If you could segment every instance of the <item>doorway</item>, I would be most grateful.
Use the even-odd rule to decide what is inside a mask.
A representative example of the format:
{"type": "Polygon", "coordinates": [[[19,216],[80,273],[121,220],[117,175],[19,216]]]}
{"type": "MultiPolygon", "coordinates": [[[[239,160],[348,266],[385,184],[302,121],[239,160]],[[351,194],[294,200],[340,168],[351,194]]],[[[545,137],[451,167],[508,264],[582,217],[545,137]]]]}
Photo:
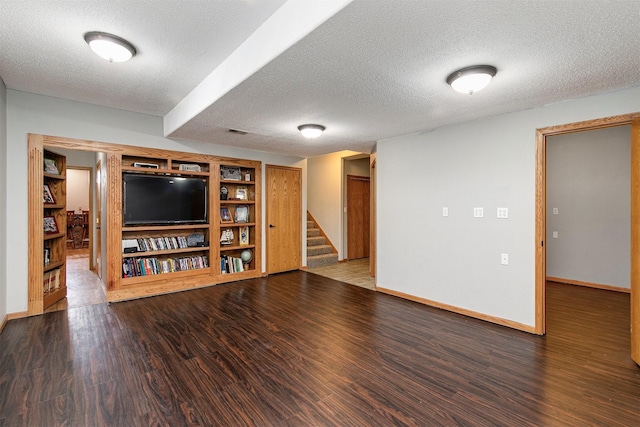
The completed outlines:
{"type": "Polygon", "coordinates": [[[302,169],[289,167],[266,165],[266,222],[267,226],[266,233],[267,248],[266,253],[267,273],[271,274],[300,269],[302,256],[302,169]]]}
{"type": "Polygon", "coordinates": [[[74,161],[85,165],[89,157],[77,152],[62,149],[58,151],[64,152],[69,161],[67,166],[66,193],[67,227],[66,260],[66,281],[67,291],[66,298],[49,307],[45,307],[45,312],[58,311],[73,307],[78,307],[97,304],[106,302],[106,294],[103,286],[96,272],[96,264],[94,264],[93,224],[95,216],[93,209],[93,204],[95,181],[92,167],[71,165],[74,161]]]}
{"type": "Polygon", "coordinates": [[[590,130],[594,130],[623,125],[631,125],[631,233],[630,237],[631,243],[630,287],[631,301],[631,358],[640,365],[640,113],[634,113],[625,115],[538,129],[536,133],[536,269],[535,277],[536,307],[536,318],[535,333],[540,334],[546,333],[546,211],[546,151],[547,137],[590,130]]]}

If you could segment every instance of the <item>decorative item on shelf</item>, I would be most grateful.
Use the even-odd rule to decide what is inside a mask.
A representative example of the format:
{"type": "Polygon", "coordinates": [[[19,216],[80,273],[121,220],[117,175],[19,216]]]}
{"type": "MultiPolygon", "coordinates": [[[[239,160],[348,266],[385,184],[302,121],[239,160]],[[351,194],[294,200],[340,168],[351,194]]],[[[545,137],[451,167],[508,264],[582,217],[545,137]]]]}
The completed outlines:
{"type": "Polygon", "coordinates": [[[239,245],[241,246],[245,246],[249,245],[249,239],[250,241],[249,234],[249,228],[248,226],[244,226],[239,228],[239,245]]]}
{"type": "Polygon", "coordinates": [[[139,162],[134,162],[133,165],[134,167],[147,168],[154,169],[158,169],[159,167],[159,165],[158,164],[139,162]]]}
{"type": "Polygon", "coordinates": [[[201,172],[201,168],[200,165],[196,164],[180,164],[179,166],[179,170],[182,171],[201,172]]]}
{"type": "Polygon", "coordinates": [[[53,159],[44,158],[44,172],[54,174],[60,174],[59,170],[58,170],[56,161],[53,159]]]}
{"type": "Polygon", "coordinates": [[[248,191],[247,187],[241,186],[243,187],[237,187],[236,190],[236,198],[239,200],[248,200],[248,191]]]}
{"type": "Polygon", "coordinates": [[[220,200],[227,200],[228,196],[228,188],[224,185],[220,187],[220,200]]]}
{"type": "Polygon", "coordinates": [[[233,222],[229,208],[225,206],[220,207],[220,212],[221,222],[224,223],[229,223],[233,222]]]}
{"type": "Polygon", "coordinates": [[[43,218],[43,223],[44,233],[47,234],[55,234],[59,233],[59,231],[56,220],[54,216],[47,216],[43,218]]]}
{"type": "Polygon", "coordinates": [[[50,264],[51,249],[47,247],[45,247],[43,257],[45,267],[46,266],[50,264]]]}
{"type": "Polygon", "coordinates": [[[220,166],[220,176],[222,180],[226,180],[239,181],[241,180],[241,171],[240,167],[222,166],[220,166]]]}
{"type": "Polygon", "coordinates": [[[246,171],[244,177],[245,175],[245,181],[251,181],[251,173],[248,171],[246,171]]]}
{"type": "Polygon", "coordinates": [[[190,247],[203,247],[205,246],[204,242],[205,238],[203,233],[192,233],[194,234],[190,234],[187,238],[187,245],[190,247]]]}
{"type": "Polygon", "coordinates": [[[43,184],[43,200],[45,204],[55,204],[55,199],[52,193],[48,184],[43,184]]]}
{"type": "Polygon", "coordinates": [[[234,235],[232,230],[230,229],[226,229],[222,231],[220,239],[220,243],[223,245],[230,245],[233,243],[234,235]]]}
{"type": "Polygon", "coordinates": [[[60,269],[56,269],[51,272],[50,287],[51,290],[58,289],[60,288],[60,269]]]}
{"type": "Polygon", "coordinates": [[[48,271],[50,272],[45,272],[43,276],[43,292],[46,294],[50,292],[51,290],[51,274],[52,272],[48,271]]]}
{"type": "Polygon", "coordinates": [[[234,221],[234,222],[239,223],[244,223],[249,222],[249,209],[247,205],[238,205],[235,210],[234,221]]]}
{"type": "Polygon", "coordinates": [[[251,261],[253,257],[252,251],[250,249],[246,249],[241,252],[241,253],[240,257],[244,265],[244,269],[246,270],[249,268],[249,264],[251,261]]]}

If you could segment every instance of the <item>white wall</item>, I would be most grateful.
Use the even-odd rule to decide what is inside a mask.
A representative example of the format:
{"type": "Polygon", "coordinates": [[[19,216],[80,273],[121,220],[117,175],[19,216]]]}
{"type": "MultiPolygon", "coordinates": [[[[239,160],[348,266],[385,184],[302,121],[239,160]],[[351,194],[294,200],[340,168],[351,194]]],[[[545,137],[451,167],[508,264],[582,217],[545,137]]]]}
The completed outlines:
{"type": "Polygon", "coordinates": [[[547,259],[547,276],[630,289],[630,149],[631,129],[630,125],[612,128],[548,137],[546,149],[547,169],[547,259]],[[557,232],[557,238],[553,238],[553,231],[557,232]]]}
{"type": "Polygon", "coordinates": [[[90,192],[90,170],[67,169],[67,187],[66,202],[67,210],[73,210],[77,213],[80,213],[84,210],[90,210],[89,196],[90,192]]]}
{"type": "MultiPolygon", "coordinates": [[[[11,90],[7,90],[7,175],[12,177],[12,184],[3,200],[11,200],[12,209],[7,212],[6,222],[12,226],[7,229],[6,241],[12,242],[12,247],[3,258],[12,268],[7,271],[6,281],[13,284],[7,291],[7,312],[27,311],[27,133],[33,133],[91,140],[145,147],[150,147],[258,160],[263,162],[263,174],[265,163],[303,168],[303,186],[306,184],[306,160],[297,157],[282,156],[225,146],[186,141],[175,141],[163,137],[162,118],[67,100],[11,90]]],[[[303,209],[306,210],[306,194],[303,188],[303,209]]],[[[263,250],[263,265],[266,256],[263,250]]],[[[265,238],[263,226],[263,243],[265,238]]]]}
{"type": "MultiPolygon", "coordinates": [[[[378,142],[377,147],[377,285],[414,296],[531,326],[535,323],[535,132],[538,128],[640,111],[640,87],[627,90],[563,102],[533,109],[445,127],[378,142]],[[496,207],[509,207],[509,219],[496,219],[496,207]],[[473,218],[473,207],[484,207],[485,218],[473,218]],[[509,254],[509,266],[500,265],[500,253],[509,254]],[[442,207],[449,207],[449,217],[442,217],[442,207]]],[[[459,102],[473,102],[473,97],[461,98],[459,102]]]]}
{"type": "Polygon", "coordinates": [[[331,242],[337,248],[339,259],[344,259],[344,251],[341,234],[342,224],[343,165],[343,158],[355,155],[360,153],[350,151],[343,151],[307,159],[308,182],[307,187],[307,193],[308,197],[307,208],[316,220],[331,242]]]}
{"type": "Polygon", "coordinates": [[[6,99],[6,88],[4,83],[0,77],[0,323],[3,320],[8,312],[7,299],[7,267],[6,258],[8,241],[7,236],[7,185],[8,177],[6,170],[8,161],[7,156],[7,142],[6,99]]]}

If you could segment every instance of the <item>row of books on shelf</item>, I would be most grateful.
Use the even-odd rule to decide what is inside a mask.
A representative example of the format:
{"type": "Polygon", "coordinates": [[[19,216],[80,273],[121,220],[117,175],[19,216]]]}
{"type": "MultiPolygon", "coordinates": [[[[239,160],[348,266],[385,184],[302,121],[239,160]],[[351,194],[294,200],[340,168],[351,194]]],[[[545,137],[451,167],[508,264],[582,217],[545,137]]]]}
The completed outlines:
{"type": "Polygon", "coordinates": [[[60,277],[61,269],[53,269],[55,270],[48,271],[44,273],[43,284],[43,289],[45,294],[53,291],[60,288],[60,277]]]}
{"type": "Polygon", "coordinates": [[[173,236],[169,237],[147,238],[125,239],[122,240],[122,248],[123,252],[129,252],[126,248],[131,248],[130,252],[140,252],[163,250],[168,250],[188,248],[188,242],[186,236],[173,236]]]}
{"type": "Polygon", "coordinates": [[[222,255],[220,258],[220,263],[221,273],[224,274],[234,273],[241,272],[245,271],[245,266],[241,258],[234,257],[226,255],[222,255]]]}
{"type": "Polygon", "coordinates": [[[187,257],[162,259],[154,258],[127,258],[123,259],[123,278],[160,274],[200,269],[209,267],[207,256],[193,256],[187,257]]]}

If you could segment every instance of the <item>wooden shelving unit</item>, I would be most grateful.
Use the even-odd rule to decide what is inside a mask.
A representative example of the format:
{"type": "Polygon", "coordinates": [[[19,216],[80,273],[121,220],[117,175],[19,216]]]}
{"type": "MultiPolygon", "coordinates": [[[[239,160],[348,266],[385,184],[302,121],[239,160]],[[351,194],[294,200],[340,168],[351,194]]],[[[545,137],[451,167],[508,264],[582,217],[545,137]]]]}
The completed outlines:
{"type": "Polygon", "coordinates": [[[237,280],[259,277],[262,273],[261,162],[208,155],[35,134],[28,134],[29,163],[29,216],[28,315],[43,313],[43,306],[62,295],[63,291],[43,295],[43,274],[60,268],[60,287],[64,287],[66,246],[66,217],[65,182],[66,166],[64,156],[56,157],[63,174],[43,173],[43,159],[55,154],[56,149],[82,150],[103,154],[102,169],[96,172],[104,176],[101,195],[106,205],[100,219],[100,238],[104,244],[101,255],[107,299],[111,302],[163,294],[237,280]],[[205,222],[171,224],[165,225],[125,222],[123,178],[125,174],[133,174],[199,178],[206,182],[207,216],[205,222]],[[132,277],[125,277],[123,263],[140,258],[152,258],[159,262],[200,256],[198,268],[132,277]],[[125,253],[122,240],[188,237],[196,233],[203,237],[197,246],[185,247],[170,246],[134,253],[125,253]],[[247,249],[251,250],[252,258],[240,272],[221,274],[221,261],[225,256],[238,257],[247,249]],[[225,206],[234,214],[239,209],[245,209],[246,222],[222,223],[220,216],[220,206],[225,206]],[[43,184],[49,182],[55,189],[56,201],[45,206],[43,202],[43,184]],[[44,216],[54,216],[60,232],[43,235],[44,216]],[[232,199],[242,189],[247,200],[221,200],[220,192],[222,185],[231,191],[232,199]],[[221,245],[221,230],[232,229],[235,236],[230,245],[221,245]],[[220,175],[221,168],[240,168],[241,178],[220,175]],[[51,259],[48,265],[43,264],[43,247],[50,247],[51,259]],[[240,244],[239,235],[244,226],[248,232],[247,244],[240,244]]]}
{"type": "MultiPolygon", "coordinates": [[[[155,294],[259,276],[261,272],[260,182],[261,162],[237,159],[227,159],[209,156],[153,150],[153,155],[121,154],[119,187],[123,185],[123,174],[137,173],[180,177],[195,177],[205,179],[207,183],[208,207],[207,223],[158,225],[154,224],[124,225],[124,212],[117,212],[122,220],[118,234],[123,244],[117,265],[123,266],[113,290],[114,300],[155,294]],[[251,260],[242,264],[242,270],[231,273],[223,272],[220,266],[230,258],[240,258],[244,250],[250,250],[251,260]],[[192,260],[198,267],[175,271],[166,265],[183,259],[192,260]],[[187,239],[195,234],[203,236],[199,246],[176,245],[175,239],[187,239]],[[234,238],[230,245],[221,244],[221,233],[226,230],[233,230],[234,238]],[[230,168],[238,172],[241,179],[224,179],[220,173],[230,168]],[[233,198],[239,195],[245,198],[240,200],[221,200],[220,191],[223,187],[232,192],[228,197],[233,198]],[[223,223],[220,217],[220,210],[223,206],[231,213],[231,222],[223,223]],[[236,212],[244,213],[244,218],[234,222],[236,212]],[[125,246],[136,247],[135,252],[125,252],[125,246]],[[242,241],[240,235],[243,230],[248,236],[242,241]],[[131,272],[139,264],[140,272],[131,272]],[[146,264],[146,272],[142,272],[146,264]]],[[[122,209],[124,197],[122,193],[122,198],[110,204],[122,209]]]]}
{"type": "Polygon", "coordinates": [[[261,219],[260,200],[260,181],[261,171],[260,164],[249,162],[240,162],[228,163],[222,162],[219,166],[220,170],[219,189],[220,208],[216,211],[220,238],[218,271],[224,278],[235,279],[243,278],[248,275],[254,275],[260,268],[260,246],[261,230],[259,224],[261,219]],[[234,236],[230,239],[225,239],[225,234],[230,232],[234,236]]]}
{"type": "MultiPolygon", "coordinates": [[[[183,275],[211,275],[211,231],[208,223],[211,210],[210,198],[207,194],[207,223],[186,224],[150,225],[122,226],[122,240],[123,244],[121,282],[122,286],[152,281],[151,276],[175,277],[179,273],[183,275]],[[124,248],[127,246],[136,252],[126,253],[124,248]]],[[[190,177],[202,178],[206,183],[207,191],[211,188],[209,162],[158,157],[146,157],[122,155],[122,172],[148,175],[167,176],[179,178],[190,177]]]]}
{"type": "Polygon", "coordinates": [[[66,234],[67,230],[66,221],[66,157],[45,149],[43,153],[44,162],[42,175],[43,185],[43,237],[42,276],[43,310],[66,297],[66,234]],[[47,168],[56,168],[58,173],[53,170],[47,170],[47,168]]]}

